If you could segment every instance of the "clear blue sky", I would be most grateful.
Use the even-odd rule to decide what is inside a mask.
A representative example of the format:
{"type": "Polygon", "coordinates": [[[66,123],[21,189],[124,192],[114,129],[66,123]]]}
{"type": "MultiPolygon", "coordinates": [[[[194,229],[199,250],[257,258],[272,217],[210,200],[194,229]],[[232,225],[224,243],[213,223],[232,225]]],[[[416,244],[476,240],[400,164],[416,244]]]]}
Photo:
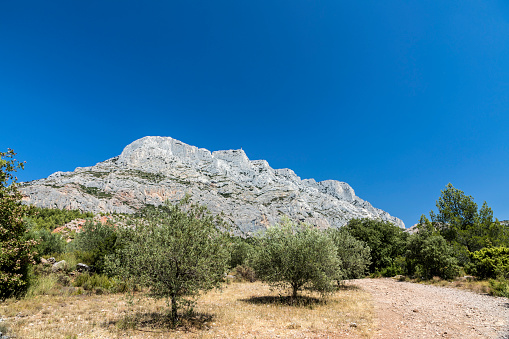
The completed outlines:
{"type": "Polygon", "coordinates": [[[348,182],[360,197],[402,219],[409,226],[417,222],[420,215],[433,209],[441,191],[449,182],[473,197],[480,206],[485,199],[500,220],[509,219],[509,1],[299,1],[235,1],[17,1],[0,2],[0,149],[13,148],[27,164],[19,179],[25,181],[46,177],[56,171],[91,165],[119,154],[128,143],[147,135],[170,136],[189,144],[213,150],[243,148],[251,159],[266,159],[273,168],[292,168],[301,178],[332,179],[348,182]]]}

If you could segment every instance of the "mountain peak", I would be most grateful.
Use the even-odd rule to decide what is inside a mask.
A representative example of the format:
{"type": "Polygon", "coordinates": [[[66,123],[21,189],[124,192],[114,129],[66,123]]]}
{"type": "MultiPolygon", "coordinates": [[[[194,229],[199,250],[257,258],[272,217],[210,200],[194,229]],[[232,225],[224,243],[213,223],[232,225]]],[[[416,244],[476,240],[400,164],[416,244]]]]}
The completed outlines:
{"type": "Polygon", "coordinates": [[[284,214],[292,219],[309,223],[322,228],[343,226],[352,218],[376,218],[393,222],[403,228],[403,222],[356,196],[354,190],[346,183],[334,180],[316,181],[312,179],[303,180],[290,169],[272,169],[266,160],[251,161],[243,150],[223,150],[214,152],[186,144],[170,137],[146,136],[127,145],[119,156],[90,167],[78,168],[73,172],[57,172],[49,177],[26,184],[22,189],[26,202],[43,207],[69,208],[108,213],[114,212],[131,213],[148,204],[158,205],[166,200],[178,201],[186,194],[191,194],[193,202],[208,206],[213,213],[224,213],[245,235],[277,222],[284,214]]]}

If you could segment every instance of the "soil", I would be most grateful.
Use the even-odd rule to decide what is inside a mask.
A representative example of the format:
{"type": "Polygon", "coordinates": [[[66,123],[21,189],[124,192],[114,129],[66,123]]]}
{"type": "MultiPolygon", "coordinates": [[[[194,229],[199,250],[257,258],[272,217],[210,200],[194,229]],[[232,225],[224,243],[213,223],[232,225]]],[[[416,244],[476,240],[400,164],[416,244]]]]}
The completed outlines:
{"type": "Polygon", "coordinates": [[[375,333],[374,337],[385,338],[504,338],[509,338],[509,299],[474,293],[469,291],[451,288],[397,281],[393,279],[362,279],[352,281],[348,283],[356,286],[366,291],[372,295],[376,314],[375,333]]]}

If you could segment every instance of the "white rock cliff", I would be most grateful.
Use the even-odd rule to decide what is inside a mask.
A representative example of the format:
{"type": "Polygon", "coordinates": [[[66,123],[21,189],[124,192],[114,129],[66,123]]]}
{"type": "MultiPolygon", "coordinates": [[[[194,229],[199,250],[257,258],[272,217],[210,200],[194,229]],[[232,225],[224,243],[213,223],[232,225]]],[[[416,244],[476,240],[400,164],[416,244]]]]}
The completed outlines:
{"type": "Polygon", "coordinates": [[[369,218],[386,220],[404,228],[403,222],[356,196],[354,191],[347,183],[331,180],[317,182],[311,178],[302,180],[291,169],[272,169],[266,160],[250,160],[243,150],[210,151],[183,143],[169,137],[158,137],[148,136],[130,143],[119,156],[89,167],[78,167],[72,172],[56,172],[47,178],[25,183],[22,188],[25,203],[43,207],[52,207],[109,213],[113,212],[131,213],[148,204],[158,205],[167,200],[176,202],[189,193],[193,201],[205,205],[214,213],[222,213],[245,234],[250,234],[277,222],[284,214],[294,220],[306,222],[322,228],[341,227],[353,218],[369,218]]]}

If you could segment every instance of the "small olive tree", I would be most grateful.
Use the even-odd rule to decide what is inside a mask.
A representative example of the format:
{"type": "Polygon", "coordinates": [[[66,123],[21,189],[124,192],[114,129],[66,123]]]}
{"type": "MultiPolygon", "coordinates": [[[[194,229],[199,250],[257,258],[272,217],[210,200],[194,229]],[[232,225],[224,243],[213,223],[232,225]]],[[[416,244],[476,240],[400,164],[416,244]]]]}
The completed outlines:
{"type": "Polygon", "coordinates": [[[190,204],[187,198],[175,205],[165,204],[157,208],[148,209],[140,216],[127,220],[126,227],[120,228],[117,238],[117,250],[115,256],[110,256],[108,265],[113,272],[137,284],[148,287],[148,295],[157,298],[166,298],[171,304],[171,320],[174,325],[178,318],[178,309],[184,305],[192,305],[195,299],[202,291],[206,291],[219,286],[223,279],[229,257],[229,250],[226,235],[219,229],[225,226],[220,219],[209,214],[205,207],[190,204]]]}
{"type": "Polygon", "coordinates": [[[296,224],[285,217],[281,223],[267,229],[260,240],[257,253],[253,260],[253,266],[258,277],[263,281],[280,288],[292,288],[292,297],[296,297],[299,290],[306,288],[317,291],[323,294],[332,292],[335,288],[334,282],[341,276],[341,263],[336,254],[337,250],[333,242],[324,232],[305,224],[296,224]]]}

